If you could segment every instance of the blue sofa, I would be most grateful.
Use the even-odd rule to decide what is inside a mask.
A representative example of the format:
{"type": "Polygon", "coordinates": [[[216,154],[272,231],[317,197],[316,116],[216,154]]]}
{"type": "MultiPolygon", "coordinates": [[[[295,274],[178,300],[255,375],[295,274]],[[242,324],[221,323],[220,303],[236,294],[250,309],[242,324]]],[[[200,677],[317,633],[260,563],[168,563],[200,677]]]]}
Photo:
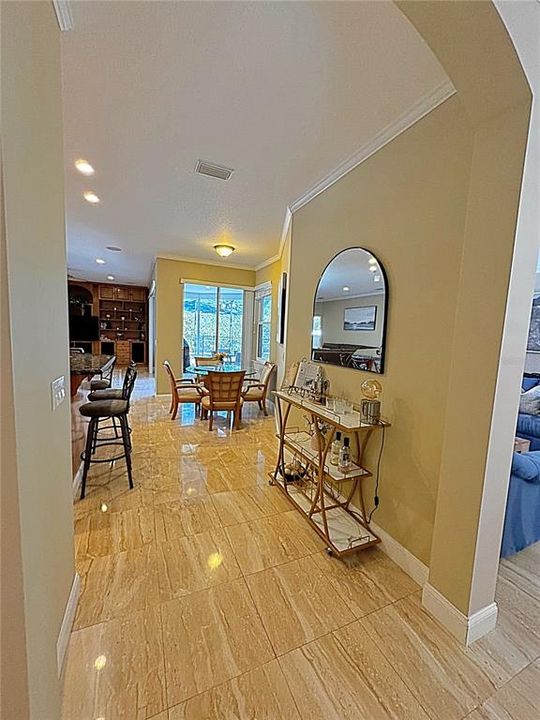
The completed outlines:
{"type": "Polygon", "coordinates": [[[514,453],[513,457],[501,552],[501,557],[512,555],[540,540],[540,452],[514,453]]]}
{"type": "MultiPolygon", "coordinates": [[[[540,450],[540,415],[531,415],[519,412],[516,431],[516,436],[530,441],[530,451],[540,450]]],[[[526,391],[540,384],[540,379],[524,377],[522,383],[522,389],[526,391]]]]}

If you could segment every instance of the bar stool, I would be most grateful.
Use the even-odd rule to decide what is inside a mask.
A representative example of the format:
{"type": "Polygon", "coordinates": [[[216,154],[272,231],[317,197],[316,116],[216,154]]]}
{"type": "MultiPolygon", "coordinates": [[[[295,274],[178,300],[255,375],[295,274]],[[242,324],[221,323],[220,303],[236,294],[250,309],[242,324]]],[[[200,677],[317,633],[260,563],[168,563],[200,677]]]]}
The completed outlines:
{"type": "Polygon", "coordinates": [[[109,387],[105,388],[97,388],[90,392],[87,399],[90,401],[106,400],[121,399],[125,399],[126,389],[127,391],[126,385],[130,380],[130,372],[136,371],[136,364],[132,361],[128,367],[125,374],[123,384],[121,388],[113,388],[109,387]]]}
{"type": "Polygon", "coordinates": [[[111,463],[117,460],[126,459],[129,487],[133,488],[131,456],[132,447],[128,419],[130,400],[137,374],[135,366],[129,366],[126,371],[121,398],[93,400],[81,406],[79,412],[84,416],[90,418],[87,435],[85,449],[81,456],[83,463],[83,474],[81,486],[81,500],[85,495],[87,475],[92,463],[111,463]],[[97,449],[106,446],[122,446],[123,452],[111,458],[99,459],[94,457],[97,449]],[[114,428],[114,436],[100,437],[100,432],[109,428],[114,428]],[[99,424],[109,420],[113,423],[104,427],[99,424]],[[116,424],[118,420],[121,436],[118,436],[116,424]]]}
{"type": "MultiPolygon", "coordinates": [[[[93,402],[103,400],[119,400],[126,399],[127,385],[130,381],[130,373],[136,370],[136,363],[132,361],[128,367],[124,376],[123,384],[121,388],[113,388],[99,389],[89,393],[87,400],[93,402]]],[[[118,431],[122,429],[117,426],[116,419],[112,416],[110,425],[100,425],[97,432],[101,432],[106,430],[113,429],[116,440],[121,437],[121,431],[118,435],[118,431]]],[[[131,428],[129,428],[129,432],[131,433],[131,428]]]]}
{"type": "Polygon", "coordinates": [[[116,356],[113,356],[110,366],[106,370],[101,376],[101,379],[91,380],[90,385],[90,391],[105,389],[110,388],[112,383],[114,370],[116,362],[116,356]]]}

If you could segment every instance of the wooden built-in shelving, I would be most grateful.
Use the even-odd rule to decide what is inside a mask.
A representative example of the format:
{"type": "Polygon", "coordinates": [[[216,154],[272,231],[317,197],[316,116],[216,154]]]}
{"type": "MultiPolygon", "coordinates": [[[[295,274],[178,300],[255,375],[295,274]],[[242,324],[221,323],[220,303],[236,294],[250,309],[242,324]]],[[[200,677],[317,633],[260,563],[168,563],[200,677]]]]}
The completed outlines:
{"type": "MultiPolygon", "coordinates": [[[[125,285],[93,283],[73,280],[68,282],[68,290],[70,298],[82,289],[91,294],[92,315],[99,317],[100,327],[100,340],[92,342],[76,342],[80,346],[96,354],[116,355],[118,365],[126,365],[133,360],[138,364],[147,364],[148,291],[146,287],[125,285]]],[[[70,303],[70,312],[79,309],[70,303]]]]}

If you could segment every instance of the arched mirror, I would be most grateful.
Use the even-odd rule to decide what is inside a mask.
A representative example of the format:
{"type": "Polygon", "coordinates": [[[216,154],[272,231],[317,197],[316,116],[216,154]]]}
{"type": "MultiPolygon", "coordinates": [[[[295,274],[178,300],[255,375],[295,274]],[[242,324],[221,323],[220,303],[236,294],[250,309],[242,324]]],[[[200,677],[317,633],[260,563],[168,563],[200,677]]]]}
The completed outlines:
{"type": "Polygon", "coordinates": [[[384,372],[385,330],[388,296],[386,276],[382,265],[372,253],[361,248],[350,248],[339,253],[325,268],[319,281],[315,295],[312,326],[312,360],[327,364],[378,373],[384,372]]]}

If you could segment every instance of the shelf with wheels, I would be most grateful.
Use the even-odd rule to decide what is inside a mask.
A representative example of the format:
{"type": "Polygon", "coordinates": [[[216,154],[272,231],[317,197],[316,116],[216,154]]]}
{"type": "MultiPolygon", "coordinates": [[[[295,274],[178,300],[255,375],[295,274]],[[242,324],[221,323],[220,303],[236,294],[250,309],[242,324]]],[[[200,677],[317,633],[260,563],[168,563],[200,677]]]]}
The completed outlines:
{"type": "Polygon", "coordinates": [[[275,470],[270,475],[270,483],[277,486],[327,543],[327,553],[339,557],[378,544],[381,540],[370,528],[364,500],[364,481],[373,475],[363,465],[365,450],[373,434],[388,427],[388,423],[382,420],[375,424],[368,424],[362,421],[360,413],[353,410],[339,415],[329,410],[327,406],[285,389],[274,392],[279,447],[275,470]],[[345,473],[330,462],[330,450],[337,430],[349,437],[351,442],[352,462],[345,473]],[[292,408],[303,411],[313,430],[313,434],[294,426],[290,421],[292,408]],[[352,502],[356,496],[359,500],[359,508],[353,507],[352,502]]]}

